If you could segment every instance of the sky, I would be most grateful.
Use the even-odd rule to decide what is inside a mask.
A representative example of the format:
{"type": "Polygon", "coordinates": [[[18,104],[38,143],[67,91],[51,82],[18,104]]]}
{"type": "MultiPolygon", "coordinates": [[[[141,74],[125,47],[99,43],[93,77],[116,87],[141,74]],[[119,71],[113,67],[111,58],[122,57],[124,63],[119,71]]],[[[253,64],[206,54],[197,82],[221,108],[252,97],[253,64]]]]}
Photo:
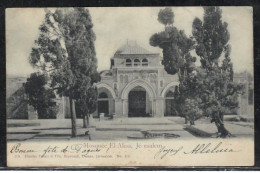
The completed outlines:
{"type": "MultiPolygon", "coordinates": [[[[158,48],[149,45],[149,37],[153,34],[164,30],[164,26],[158,22],[157,17],[159,10],[165,8],[163,7],[92,7],[88,8],[92,17],[92,21],[94,25],[93,29],[96,35],[95,45],[99,71],[109,69],[110,65],[110,58],[113,57],[114,53],[129,40],[135,41],[141,46],[152,52],[162,54],[162,50],[158,48]]],[[[28,59],[32,47],[39,34],[39,26],[43,21],[45,13],[43,8],[10,8],[6,10],[6,67],[8,76],[28,77],[31,73],[35,71],[30,65],[28,59]]],[[[247,71],[253,74],[253,28],[252,7],[221,7],[222,11],[222,20],[228,23],[228,29],[230,33],[230,39],[229,43],[232,48],[231,57],[234,67],[234,72],[240,72],[247,71]]],[[[191,35],[192,27],[192,23],[195,17],[203,18],[203,7],[171,7],[174,13],[174,26],[185,31],[185,32],[189,37],[191,35]]],[[[199,66],[199,58],[197,58],[197,63],[199,66]]]]}

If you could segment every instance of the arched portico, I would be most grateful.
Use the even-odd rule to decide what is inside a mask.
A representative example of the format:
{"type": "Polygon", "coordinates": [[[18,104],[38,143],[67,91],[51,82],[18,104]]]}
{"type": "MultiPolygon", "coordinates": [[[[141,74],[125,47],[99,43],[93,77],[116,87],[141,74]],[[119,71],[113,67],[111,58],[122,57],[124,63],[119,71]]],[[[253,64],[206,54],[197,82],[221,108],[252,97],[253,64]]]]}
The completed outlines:
{"type": "Polygon", "coordinates": [[[96,117],[100,115],[98,114],[104,113],[105,115],[106,116],[111,115],[115,113],[115,101],[116,95],[113,89],[108,84],[104,83],[99,83],[95,86],[97,86],[98,92],[98,98],[97,109],[93,115],[96,117]]]}
{"type": "Polygon", "coordinates": [[[166,91],[167,93],[170,88],[176,88],[174,87],[179,85],[179,82],[172,82],[167,85],[166,86],[161,93],[161,97],[165,98],[166,91]]]}
{"type": "Polygon", "coordinates": [[[126,117],[128,116],[129,110],[129,93],[134,89],[137,87],[140,87],[144,89],[148,95],[147,100],[145,101],[149,102],[149,105],[151,105],[151,113],[153,117],[154,115],[156,106],[155,105],[154,99],[156,96],[156,95],[155,91],[151,85],[144,80],[140,79],[138,79],[133,81],[128,84],[127,85],[123,90],[121,94],[121,98],[123,103],[123,116],[126,117]]]}
{"type": "Polygon", "coordinates": [[[116,98],[116,94],[112,87],[111,88],[108,84],[104,83],[100,83],[102,82],[99,83],[96,85],[98,89],[103,87],[104,88],[105,88],[110,91],[111,94],[114,99],[116,98]]]}
{"type": "Polygon", "coordinates": [[[165,116],[171,116],[175,115],[174,109],[175,105],[173,100],[174,98],[173,94],[176,86],[180,85],[179,84],[178,82],[172,82],[170,83],[165,87],[161,93],[161,97],[165,99],[163,100],[162,101],[162,112],[163,110],[162,114],[165,116]]]}

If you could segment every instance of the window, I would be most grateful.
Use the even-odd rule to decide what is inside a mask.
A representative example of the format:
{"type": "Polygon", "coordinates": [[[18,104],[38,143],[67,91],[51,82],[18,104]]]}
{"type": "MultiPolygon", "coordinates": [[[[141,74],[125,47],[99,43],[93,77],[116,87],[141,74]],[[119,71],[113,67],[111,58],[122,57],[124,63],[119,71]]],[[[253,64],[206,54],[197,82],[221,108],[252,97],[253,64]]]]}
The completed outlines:
{"type": "Polygon", "coordinates": [[[142,66],[148,66],[148,60],[146,58],[142,60],[142,66]]]}
{"type": "Polygon", "coordinates": [[[140,60],[139,59],[135,59],[134,62],[134,66],[140,66],[140,60]]]}
{"type": "Polygon", "coordinates": [[[131,59],[126,59],[126,66],[129,66],[127,67],[132,66],[132,62],[131,59]]]}
{"type": "Polygon", "coordinates": [[[99,94],[99,98],[108,98],[107,94],[104,92],[103,92],[99,94]]]}

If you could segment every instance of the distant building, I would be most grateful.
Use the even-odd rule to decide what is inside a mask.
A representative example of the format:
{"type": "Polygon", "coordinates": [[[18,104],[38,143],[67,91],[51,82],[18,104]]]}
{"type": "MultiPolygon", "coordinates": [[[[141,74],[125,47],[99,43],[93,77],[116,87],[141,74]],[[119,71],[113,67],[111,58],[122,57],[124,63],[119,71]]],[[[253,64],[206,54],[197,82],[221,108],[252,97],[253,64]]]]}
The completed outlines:
{"type": "MultiPolygon", "coordinates": [[[[249,103],[248,87],[248,78],[247,73],[240,73],[238,74],[234,74],[233,81],[244,85],[245,91],[246,92],[242,95],[239,95],[238,102],[239,100],[239,108],[237,110],[237,114],[240,115],[248,115],[249,111],[248,109],[249,107],[248,101],[249,103]]],[[[251,107],[250,107],[251,109],[253,108],[251,107]]]]}

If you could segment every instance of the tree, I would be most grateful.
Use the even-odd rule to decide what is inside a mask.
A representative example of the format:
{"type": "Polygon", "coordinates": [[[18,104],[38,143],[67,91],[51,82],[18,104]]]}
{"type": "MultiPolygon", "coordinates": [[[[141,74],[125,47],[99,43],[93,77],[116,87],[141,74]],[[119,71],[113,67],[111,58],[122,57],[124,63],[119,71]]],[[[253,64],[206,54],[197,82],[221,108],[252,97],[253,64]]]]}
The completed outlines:
{"type": "Polygon", "coordinates": [[[195,120],[199,119],[200,118],[203,116],[203,112],[201,108],[200,109],[201,99],[199,98],[186,98],[184,102],[184,107],[183,112],[187,117],[190,122],[190,125],[195,125],[195,120]]]}
{"type": "Polygon", "coordinates": [[[25,84],[25,93],[27,94],[28,98],[28,103],[34,107],[34,108],[37,112],[39,118],[55,118],[55,115],[57,112],[56,106],[52,103],[54,103],[52,99],[56,98],[55,97],[55,94],[52,89],[50,89],[46,87],[47,81],[47,79],[45,75],[44,74],[36,73],[32,73],[28,79],[27,77],[27,81],[25,84]]]}
{"type": "Polygon", "coordinates": [[[96,72],[91,75],[91,87],[89,87],[83,86],[78,94],[79,94],[78,99],[76,103],[77,107],[76,108],[77,114],[81,115],[83,119],[83,128],[85,128],[89,127],[89,120],[90,114],[94,113],[97,107],[97,98],[98,92],[97,94],[97,89],[93,84],[98,82],[100,81],[100,77],[99,73],[96,72]]]}
{"type": "Polygon", "coordinates": [[[172,25],[174,20],[173,21],[174,14],[170,8],[165,8],[164,10],[160,10],[158,17],[159,22],[165,25],[165,31],[152,35],[150,39],[150,45],[163,49],[163,59],[162,63],[167,73],[172,74],[178,74],[179,79],[180,83],[178,87],[175,90],[175,95],[174,100],[178,105],[177,111],[179,115],[185,117],[186,123],[189,116],[185,114],[185,99],[186,99],[194,95],[194,90],[190,89],[194,87],[193,83],[189,82],[189,78],[193,77],[192,76],[192,72],[196,69],[195,68],[196,57],[191,56],[190,52],[193,48],[194,43],[192,39],[186,36],[185,32],[183,30],[179,30],[172,25]]]}
{"type": "Polygon", "coordinates": [[[174,20],[174,14],[171,9],[172,8],[170,8],[166,7],[168,8],[162,9],[160,10],[158,16],[158,21],[166,26],[166,25],[170,25],[173,24],[174,20]]]}
{"type": "Polygon", "coordinates": [[[83,121],[83,128],[85,128],[89,127],[89,118],[91,113],[95,112],[95,111],[97,107],[97,89],[94,87],[90,88],[89,88],[87,92],[87,95],[82,95],[84,96],[80,98],[77,103],[78,107],[78,109],[76,109],[77,113],[80,113],[78,114],[82,115],[83,121]]]}
{"type": "Polygon", "coordinates": [[[224,138],[231,135],[229,131],[224,127],[224,123],[223,118],[225,107],[230,109],[238,107],[238,99],[237,101],[238,94],[242,94],[243,86],[239,84],[233,83],[233,66],[230,57],[231,47],[228,43],[230,36],[227,28],[228,24],[221,19],[222,13],[221,9],[218,7],[204,7],[204,18],[202,22],[199,18],[195,18],[193,22],[193,28],[192,32],[196,43],[195,47],[196,53],[200,58],[201,64],[200,78],[198,78],[198,84],[201,91],[204,93],[200,95],[202,102],[202,108],[205,115],[211,117],[211,122],[214,122],[217,127],[218,131],[220,137],[224,138]],[[220,65],[220,59],[222,54],[224,54],[224,59],[220,65]]]}
{"type": "Polygon", "coordinates": [[[76,137],[77,133],[76,126],[76,116],[73,112],[73,101],[80,99],[80,96],[85,95],[88,88],[92,87],[93,83],[92,82],[91,76],[97,72],[97,62],[94,43],[95,39],[95,35],[92,29],[93,27],[90,14],[88,10],[84,8],[73,8],[71,9],[57,9],[53,12],[46,10],[45,20],[40,27],[40,34],[38,38],[35,42],[35,46],[32,50],[29,60],[32,65],[45,73],[50,77],[50,87],[55,88],[57,93],[61,96],[69,97],[70,102],[70,106],[72,126],[72,137],[76,137]]]}

